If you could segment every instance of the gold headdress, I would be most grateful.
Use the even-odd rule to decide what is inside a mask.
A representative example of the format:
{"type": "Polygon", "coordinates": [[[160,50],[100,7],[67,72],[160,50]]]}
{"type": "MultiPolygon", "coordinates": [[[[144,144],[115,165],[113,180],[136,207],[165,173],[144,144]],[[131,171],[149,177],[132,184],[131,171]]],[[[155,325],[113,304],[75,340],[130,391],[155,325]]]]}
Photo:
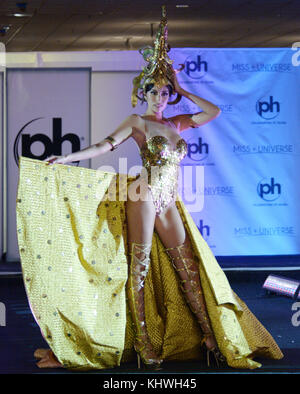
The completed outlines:
{"type": "MultiPolygon", "coordinates": [[[[144,101],[144,99],[138,95],[138,89],[145,89],[146,84],[154,83],[161,87],[170,84],[174,90],[172,61],[167,54],[171,48],[167,42],[168,34],[166,12],[166,7],[162,5],[162,18],[156,36],[154,43],[154,48],[150,46],[145,46],[139,50],[143,57],[148,63],[143,69],[139,76],[135,77],[133,81],[133,89],[131,97],[132,106],[135,107],[137,103],[137,99],[144,101]]],[[[178,93],[176,100],[167,104],[174,104],[180,101],[181,97],[178,93]]]]}

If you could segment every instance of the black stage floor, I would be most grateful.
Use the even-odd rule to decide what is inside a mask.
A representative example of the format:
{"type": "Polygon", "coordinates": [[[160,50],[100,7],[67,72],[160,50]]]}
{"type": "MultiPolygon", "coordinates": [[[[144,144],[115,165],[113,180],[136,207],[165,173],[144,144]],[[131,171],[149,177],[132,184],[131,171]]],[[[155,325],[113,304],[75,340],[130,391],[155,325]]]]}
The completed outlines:
{"type": "MultiPolygon", "coordinates": [[[[274,337],[283,352],[285,357],[281,360],[257,360],[263,364],[262,368],[254,370],[238,370],[230,368],[219,369],[207,367],[203,361],[196,362],[164,363],[164,370],[157,373],[183,374],[187,373],[191,374],[228,373],[232,374],[241,373],[300,373],[300,316],[298,317],[299,327],[292,323],[292,316],[297,312],[291,308],[296,301],[285,296],[269,295],[262,289],[262,285],[270,273],[300,280],[300,271],[287,271],[283,272],[273,271],[225,271],[233,289],[247,304],[250,309],[274,337]]],[[[42,370],[37,367],[33,355],[35,349],[39,347],[47,347],[31,314],[27,301],[21,275],[3,274],[3,268],[0,277],[0,302],[4,303],[6,308],[6,326],[0,326],[0,374],[75,374],[75,372],[62,369],[56,369],[42,370]]],[[[93,374],[118,374],[137,373],[136,364],[124,364],[114,369],[87,372],[93,374]]],[[[298,304],[300,312],[300,299],[298,304]]]]}

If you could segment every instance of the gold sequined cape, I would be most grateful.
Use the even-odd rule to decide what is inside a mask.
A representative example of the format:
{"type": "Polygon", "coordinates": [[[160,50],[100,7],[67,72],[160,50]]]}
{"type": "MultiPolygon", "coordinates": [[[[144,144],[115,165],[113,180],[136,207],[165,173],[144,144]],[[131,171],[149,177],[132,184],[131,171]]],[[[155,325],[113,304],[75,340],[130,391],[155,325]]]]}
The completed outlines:
{"type": "MultiPolygon", "coordinates": [[[[137,178],[121,174],[61,164],[49,165],[45,162],[21,156],[19,160],[19,176],[16,205],[18,244],[25,287],[29,303],[34,317],[41,330],[42,334],[60,362],[67,368],[81,370],[111,368],[132,360],[135,355],[133,349],[134,332],[125,291],[128,272],[127,255],[127,236],[125,202],[128,183],[137,178]]],[[[232,290],[225,276],[178,194],[176,204],[199,261],[199,271],[210,319],[219,348],[231,367],[252,369],[262,366],[253,357],[280,359],[283,355],[273,338],[232,290]]],[[[149,335],[154,347],[164,360],[195,360],[203,358],[204,345],[201,346],[202,335],[199,326],[184,299],[179,286],[179,281],[157,233],[153,232],[150,269],[145,284],[145,312],[149,335]]]]}

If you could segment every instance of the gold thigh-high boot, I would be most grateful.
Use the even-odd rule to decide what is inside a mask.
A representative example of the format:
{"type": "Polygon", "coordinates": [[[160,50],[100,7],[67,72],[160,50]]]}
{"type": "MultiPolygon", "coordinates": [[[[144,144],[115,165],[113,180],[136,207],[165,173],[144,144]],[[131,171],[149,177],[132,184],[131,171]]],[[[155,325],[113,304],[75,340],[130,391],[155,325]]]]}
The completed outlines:
{"type": "Polygon", "coordinates": [[[141,358],[145,368],[155,370],[161,369],[159,365],[163,362],[157,356],[151,344],[147,331],[145,319],[144,292],[144,282],[149,269],[150,261],[151,244],[143,244],[132,242],[130,251],[129,253],[131,257],[130,259],[129,276],[127,284],[127,290],[129,305],[136,333],[134,345],[135,350],[138,356],[138,368],[140,368],[140,358],[141,358]]]}
{"type": "Polygon", "coordinates": [[[209,318],[206,308],[204,296],[202,290],[199,273],[198,262],[198,256],[195,256],[192,248],[189,243],[184,242],[184,243],[175,247],[165,248],[167,254],[170,258],[173,266],[179,275],[180,281],[180,286],[186,300],[191,310],[195,315],[202,331],[204,337],[202,343],[207,341],[210,337],[213,341],[214,345],[210,348],[207,347],[207,363],[209,367],[210,353],[214,355],[216,363],[219,367],[219,362],[222,363],[226,360],[218,348],[216,342],[209,318]]]}

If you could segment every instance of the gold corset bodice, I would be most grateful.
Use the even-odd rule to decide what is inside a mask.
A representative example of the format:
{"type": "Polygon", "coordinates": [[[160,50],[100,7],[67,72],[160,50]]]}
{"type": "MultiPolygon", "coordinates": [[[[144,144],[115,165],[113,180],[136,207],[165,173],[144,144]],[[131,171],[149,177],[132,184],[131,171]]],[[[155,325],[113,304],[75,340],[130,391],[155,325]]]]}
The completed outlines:
{"type": "Polygon", "coordinates": [[[187,145],[184,139],[178,140],[174,149],[168,138],[162,135],[156,135],[147,139],[140,149],[140,154],[144,168],[146,168],[148,175],[148,184],[152,193],[153,201],[156,209],[156,213],[159,214],[176,198],[179,165],[181,161],[187,154],[187,145]]]}
{"type": "Polygon", "coordinates": [[[176,145],[176,150],[172,149],[168,140],[165,136],[160,135],[156,135],[147,139],[140,149],[140,153],[143,163],[144,167],[155,166],[162,166],[168,164],[179,164],[182,159],[186,156],[187,152],[187,145],[184,139],[181,138],[176,145]]]}

